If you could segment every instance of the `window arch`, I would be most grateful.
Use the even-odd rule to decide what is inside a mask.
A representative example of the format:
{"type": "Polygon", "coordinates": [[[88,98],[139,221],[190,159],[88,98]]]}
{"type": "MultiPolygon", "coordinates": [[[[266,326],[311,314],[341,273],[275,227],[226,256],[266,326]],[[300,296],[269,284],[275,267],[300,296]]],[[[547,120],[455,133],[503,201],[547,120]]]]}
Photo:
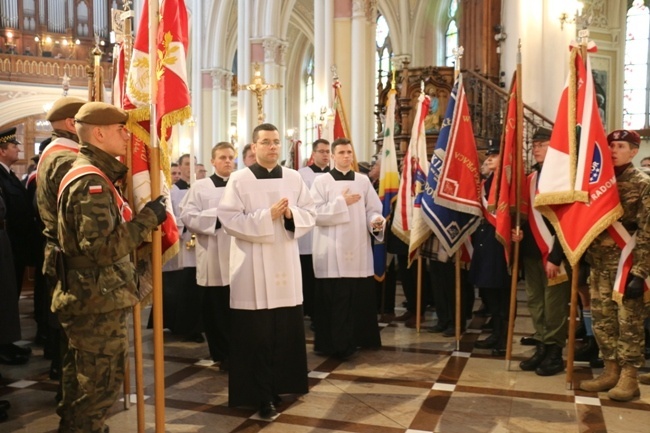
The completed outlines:
{"type": "Polygon", "coordinates": [[[628,9],[626,20],[626,35],[624,65],[623,128],[628,129],[646,129],[650,127],[649,117],[650,107],[650,78],[648,72],[648,67],[650,63],[650,10],[647,4],[648,0],[634,0],[628,9]]]}
{"type": "Polygon", "coordinates": [[[448,15],[450,20],[445,33],[445,66],[455,66],[455,58],[453,50],[458,47],[459,40],[458,37],[458,29],[456,17],[458,6],[458,0],[451,0],[448,11],[448,15]]]}
{"type": "Polygon", "coordinates": [[[376,73],[375,100],[379,100],[379,94],[380,90],[390,86],[390,82],[392,78],[393,66],[392,61],[393,51],[390,36],[388,23],[383,15],[378,14],[376,25],[376,46],[375,57],[376,67],[375,69],[376,73]]]}
{"type": "MultiPolygon", "coordinates": [[[[302,105],[306,111],[303,117],[303,132],[302,136],[303,140],[303,148],[305,145],[309,149],[311,149],[311,143],[317,139],[317,129],[316,118],[313,112],[315,110],[314,85],[314,60],[313,53],[309,56],[303,77],[303,103],[302,105]]],[[[301,155],[303,150],[301,148],[301,155]]]]}

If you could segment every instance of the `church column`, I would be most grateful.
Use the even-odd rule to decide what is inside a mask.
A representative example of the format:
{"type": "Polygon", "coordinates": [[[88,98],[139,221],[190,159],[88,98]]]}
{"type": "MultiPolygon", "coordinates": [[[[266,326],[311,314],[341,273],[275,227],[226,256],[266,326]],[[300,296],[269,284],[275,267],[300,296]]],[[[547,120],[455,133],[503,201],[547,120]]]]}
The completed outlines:
{"type": "Polygon", "coordinates": [[[314,0],[314,16],[323,18],[314,20],[314,96],[317,111],[324,107],[330,107],[332,103],[332,78],[330,69],[334,62],[333,50],[334,42],[334,0],[314,0]]]}
{"type": "MultiPolygon", "coordinates": [[[[262,70],[262,75],[267,84],[281,84],[284,86],[284,68],[279,64],[280,56],[280,47],[284,44],[280,39],[273,37],[267,37],[262,39],[262,46],[264,50],[264,66],[262,70]]],[[[264,106],[265,122],[273,124],[278,128],[282,138],[284,135],[284,109],[283,96],[285,91],[283,86],[283,89],[271,89],[267,90],[264,96],[264,106]]]]}
{"type": "MultiPolygon", "coordinates": [[[[251,30],[252,22],[251,17],[255,16],[256,12],[252,6],[251,0],[238,0],[238,42],[237,71],[239,84],[247,84],[252,82],[253,74],[253,69],[252,64],[254,60],[252,56],[253,48],[251,38],[251,30]]],[[[238,145],[237,147],[240,152],[243,148],[251,139],[252,130],[257,124],[256,102],[254,96],[250,91],[242,90],[237,92],[238,108],[237,124],[238,136],[238,145]]],[[[244,168],[243,161],[239,161],[239,166],[244,168]]]]}
{"type": "Polygon", "coordinates": [[[230,100],[232,85],[232,72],[226,69],[220,68],[214,68],[210,73],[212,80],[212,92],[210,121],[212,125],[212,138],[209,144],[210,148],[219,141],[231,141],[230,132],[230,100]]]}
{"type": "MultiPolygon", "coordinates": [[[[190,43],[191,61],[191,71],[190,84],[192,115],[196,123],[191,138],[195,154],[198,160],[202,162],[206,160],[206,155],[211,155],[203,151],[203,142],[207,141],[208,134],[204,132],[208,126],[203,116],[202,101],[203,83],[202,66],[201,62],[202,56],[202,44],[198,43],[190,43]]],[[[202,1],[196,0],[193,3],[192,12],[190,16],[192,32],[192,40],[196,42],[201,41],[203,37],[201,21],[202,13],[202,1]]]]}
{"type": "Polygon", "coordinates": [[[374,45],[375,37],[369,38],[369,28],[368,17],[374,8],[369,0],[353,0],[352,4],[350,68],[347,72],[350,78],[349,90],[343,94],[348,96],[345,101],[349,127],[352,142],[357,152],[358,160],[366,160],[370,155],[373,126],[372,115],[374,103],[371,97],[375,82],[373,62],[369,61],[369,53],[374,45]]]}

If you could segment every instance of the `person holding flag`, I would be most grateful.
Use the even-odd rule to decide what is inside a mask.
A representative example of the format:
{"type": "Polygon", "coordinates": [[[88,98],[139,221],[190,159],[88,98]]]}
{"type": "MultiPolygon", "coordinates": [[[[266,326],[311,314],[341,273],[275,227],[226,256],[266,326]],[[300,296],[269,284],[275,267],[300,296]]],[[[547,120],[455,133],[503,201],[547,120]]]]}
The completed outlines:
{"type": "Polygon", "coordinates": [[[629,401],[640,395],[636,371],[644,365],[644,333],[643,322],[645,317],[644,302],[650,302],[650,294],[646,280],[650,273],[650,178],[632,165],[632,160],[639,151],[640,137],[635,131],[618,130],[609,134],[607,138],[616,177],[616,184],[624,212],[622,217],[599,235],[590,245],[587,251],[587,257],[591,264],[590,284],[591,304],[595,336],[603,356],[605,368],[602,374],[595,379],[582,381],[579,389],[594,392],[608,391],[609,399],[620,401],[629,401]]]}
{"type": "Polygon", "coordinates": [[[491,144],[486,153],[488,169],[492,171],[489,177],[483,182],[482,191],[483,203],[482,207],[484,218],[472,236],[473,253],[468,277],[470,282],[477,287],[484,298],[492,316],[493,331],[486,339],[477,341],[475,347],[481,349],[492,349],[492,355],[499,356],[505,354],[507,337],[510,285],[511,277],[508,272],[504,247],[496,238],[496,215],[487,211],[487,201],[491,188],[497,188],[493,185],[494,173],[500,162],[500,148],[494,139],[491,144]]]}
{"type": "Polygon", "coordinates": [[[104,424],[108,411],[116,400],[124,380],[128,343],[127,318],[131,308],[138,302],[138,283],[134,266],[128,257],[167,216],[163,196],[147,203],[135,217],[114,184],[127,173],[127,167],[115,158],[125,156],[130,136],[125,128],[127,113],[112,105],[101,102],[88,102],[81,107],[75,116],[75,126],[81,144],[78,155],[70,171],[62,178],[58,193],[58,241],[62,252],[63,270],[58,270],[60,281],[54,292],[52,305],[69,341],[69,353],[63,364],[63,386],[72,398],[69,405],[59,410],[61,418],[59,431],[101,433],[108,431],[104,424]]]}
{"type": "MultiPolygon", "coordinates": [[[[539,211],[532,207],[532,200],[528,199],[528,223],[523,225],[523,238],[520,245],[521,257],[524,271],[528,306],[535,331],[534,338],[538,341],[534,355],[520,363],[521,370],[532,371],[541,376],[551,376],[564,370],[562,350],[566,343],[567,333],[568,306],[570,299],[570,284],[563,264],[564,254],[551,224],[539,211]]],[[[546,156],[551,136],[551,130],[540,126],[532,136],[532,154],[535,161],[534,170],[528,177],[528,187],[525,191],[530,198],[534,197],[538,176],[546,156]]],[[[513,232],[513,239],[517,236],[513,232]]]]}

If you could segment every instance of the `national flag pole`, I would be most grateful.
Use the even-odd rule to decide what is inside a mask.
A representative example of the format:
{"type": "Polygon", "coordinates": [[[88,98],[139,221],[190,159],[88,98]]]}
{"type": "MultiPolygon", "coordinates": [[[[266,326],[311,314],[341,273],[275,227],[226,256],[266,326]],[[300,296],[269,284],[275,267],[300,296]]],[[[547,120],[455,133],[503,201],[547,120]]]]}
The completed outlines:
{"type": "MultiPolygon", "coordinates": [[[[165,394],[163,332],[162,283],[162,240],[160,228],[156,228],[152,234],[152,259],[153,315],[154,362],[155,428],[155,433],[165,433],[165,394]]],[[[157,69],[159,1],[148,1],[149,31],[149,74],[150,96],[150,168],[151,190],[156,192],[161,191],[160,168],[160,150],[158,138],[157,113],[156,107],[157,95],[157,69]]]]}
{"type": "MultiPolygon", "coordinates": [[[[579,260],[572,264],[571,288],[568,335],[567,360],[565,386],[567,390],[573,390],[573,377],[575,353],[575,335],[577,311],[578,284],[579,266],[579,260]]],[[[580,40],[580,47],[582,58],[586,64],[587,62],[588,51],[587,49],[589,33],[589,29],[583,28],[578,33],[580,40]]],[[[570,131],[575,131],[576,124],[576,120],[571,117],[569,120],[569,127],[570,131]]],[[[577,103],[577,99],[576,95],[570,95],[574,100],[574,107],[577,103]]],[[[573,64],[571,67],[575,67],[573,64]]]]}
{"type": "MultiPolygon", "coordinates": [[[[455,330],[456,350],[460,351],[461,327],[461,271],[461,248],[455,253],[455,330]]],[[[460,61],[464,52],[464,47],[453,48],[453,53],[456,58],[454,73],[454,83],[456,82],[460,73],[460,61]]]]}
{"type": "MultiPolygon", "coordinates": [[[[519,166],[523,163],[523,107],[522,84],[522,70],[521,41],[519,39],[517,57],[517,77],[516,81],[517,101],[516,141],[515,158],[512,165],[515,175],[515,232],[518,240],[521,230],[521,193],[522,171],[519,166]]],[[[509,314],[506,351],[506,370],[510,369],[515,316],[516,312],[518,274],[520,242],[515,239],[514,246],[510,296],[509,314]]]]}

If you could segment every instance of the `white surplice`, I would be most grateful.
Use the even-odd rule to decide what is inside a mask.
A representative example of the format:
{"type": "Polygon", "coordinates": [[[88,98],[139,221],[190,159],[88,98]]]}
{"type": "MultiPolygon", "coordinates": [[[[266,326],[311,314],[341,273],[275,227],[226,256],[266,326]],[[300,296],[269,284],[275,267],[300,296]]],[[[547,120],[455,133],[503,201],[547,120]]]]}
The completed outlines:
{"type": "MultiPolygon", "coordinates": [[[[315,178],[322,175],[328,173],[321,171],[317,172],[313,171],[309,165],[298,170],[298,172],[301,176],[305,182],[307,188],[311,188],[312,185],[315,178]]],[[[313,231],[311,231],[304,236],[298,239],[299,249],[300,255],[311,255],[313,242],[312,240],[313,236],[313,231]]]]}
{"type": "Polygon", "coordinates": [[[180,213],[180,218],[185,227],[196,236],[196,244],[195,249],[197,273],[197,284],[201,286],[225,286],[229,284],[229,260],[231,237],[227,234],[222,226],[216,228],[219,215],[219,203],[225,191],[225,187],[215,187],[213,180],[209,177],[204,179],[197,180],[192,186],[179,205],[180,213]]]}
{"type": "Polygon", "coordinates": [[[249,168],[232,173],[220,203],[220,218],[228,234],[232,235],[230,262],[231,309],[254,310],[296,306],[302,304],[302,283],[297,239],[312,230],[314,223],[314,205],[308,189],[297,171],[282,167],[282,178],[257,179],[249,168]],[[288,198],[296,231],[286,231],[284,216],[272,221],[270,207],[283,198],[288,198]]]}
{"type": "Polygon", "coordinates": [[[313,248],[312,252],[314,268],[316,278],[359,278],[374,275],[373,258],[370,238],[371,234],[379,241],[383,241],[384,233],[383,229],[377,233],[372,232],[372,221],[377,218],[382,218],[382,205],[367,176],[354,173],[354,180],[335,180],[331,174],[316,178],[310,191],[316,207],[316,225],[313,235],[313,248]],[[342,193],[349,188],[349,194],[361,194],[361,199],[348,207],[342,193]]]}

